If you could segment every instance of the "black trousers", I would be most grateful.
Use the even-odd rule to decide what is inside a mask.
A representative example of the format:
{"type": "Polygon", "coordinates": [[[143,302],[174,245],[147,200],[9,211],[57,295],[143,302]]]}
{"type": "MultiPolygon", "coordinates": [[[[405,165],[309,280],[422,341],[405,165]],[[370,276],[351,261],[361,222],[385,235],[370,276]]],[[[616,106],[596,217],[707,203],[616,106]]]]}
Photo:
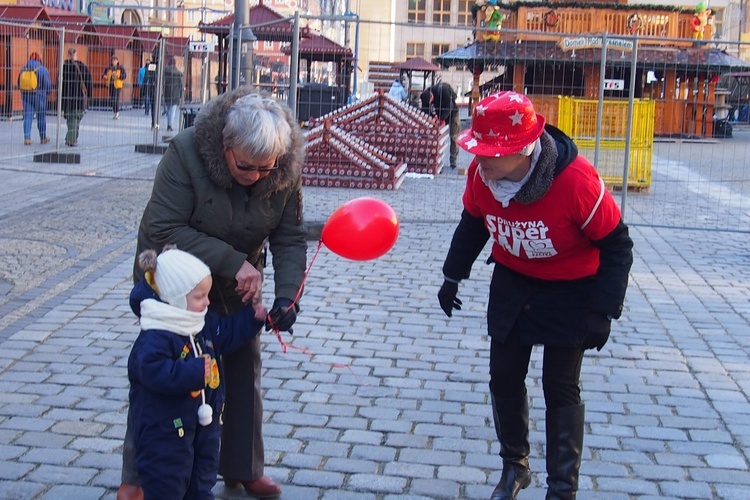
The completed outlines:
{"type": "MultiPolygon", "coordinates": [[[[526,394],[525,380],[528,372],[528,367],[533,346],[521,344],[521,333],[518,327],[514,326],[505,342],[491,340],[490,365],[490,390],[495,400],[523,398],[526,394]]],[[[550,410],[580,404],[580,374],[584,350],[577,347],[573,348],[544,346],[542,373],[542,379],[546,408],[550,410]]]]}

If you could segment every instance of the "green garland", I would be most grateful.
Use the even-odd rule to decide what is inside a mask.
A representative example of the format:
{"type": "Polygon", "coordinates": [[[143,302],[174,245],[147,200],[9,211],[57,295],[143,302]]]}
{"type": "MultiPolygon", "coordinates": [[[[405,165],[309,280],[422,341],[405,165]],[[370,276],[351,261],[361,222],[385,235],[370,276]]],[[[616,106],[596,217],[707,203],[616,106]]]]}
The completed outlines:
{"type": "MultiPolygon", "coordinates": [[[[614,4],[595,2],[548,2],[516,2],[509,4],[497,3],[500,9],[516,12],[519,7],[558,9],[562,8],[597,9],[625,10],[630,11],[660,11],[685,12],[694,12],[696,8],[670,5],[627,4],[614,4]]],[[[477,13],[482,7],[474,4],[471,9],[472,16],[475,20],[477,13]]]]}

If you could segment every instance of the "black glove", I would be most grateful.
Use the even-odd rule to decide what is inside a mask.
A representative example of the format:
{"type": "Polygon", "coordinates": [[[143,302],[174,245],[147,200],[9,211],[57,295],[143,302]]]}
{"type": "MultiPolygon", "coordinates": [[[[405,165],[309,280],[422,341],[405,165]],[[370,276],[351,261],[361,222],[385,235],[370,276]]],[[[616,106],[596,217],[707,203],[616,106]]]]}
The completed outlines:
{"type": "Polygon", "coordinates": [[[287,331],[292,334],[292,327],[296,320],[296,314],[298,310],[298,306],[290,299],[281,297],[277,297],[274,302],[271,310],[268,316],[265,327],[266,331],[273,329],[277,329],[280,331],[287,331]]]}
{"type": "Polygon", "coordinates": [[[452,317],[452,309],[461,310],[462,301],[457,298],[458,283],[445,280],[438,293],[439,302],[442,309],[448,317],[452,317]]]}
{"type": "Polygon", "coordinates": [[[589,349],[596,348],[599,352],[608,340],[611,328],[611,320],[607,315],[600,313],[590,311],[586,314],[584,328],[584,336],[583,349],[589,349]]]}

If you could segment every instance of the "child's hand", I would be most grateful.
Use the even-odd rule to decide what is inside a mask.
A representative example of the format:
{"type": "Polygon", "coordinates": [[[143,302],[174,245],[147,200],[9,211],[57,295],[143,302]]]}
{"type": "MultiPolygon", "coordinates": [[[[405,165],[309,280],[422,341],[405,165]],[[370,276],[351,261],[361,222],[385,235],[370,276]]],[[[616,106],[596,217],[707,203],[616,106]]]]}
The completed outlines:
{"type": "Polygon", "coordinates": [[[258,321],[265,322],[268,313],[266,307],[260,302],[253,304],[254,315],[254,319],[258,321]]]}

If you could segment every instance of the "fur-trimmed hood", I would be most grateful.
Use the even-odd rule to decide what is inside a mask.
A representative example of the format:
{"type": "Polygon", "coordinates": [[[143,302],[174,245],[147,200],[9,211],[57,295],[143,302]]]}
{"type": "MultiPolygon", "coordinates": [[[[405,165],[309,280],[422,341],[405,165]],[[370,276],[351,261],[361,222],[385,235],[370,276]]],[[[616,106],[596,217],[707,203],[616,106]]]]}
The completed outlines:
{"type": "Polygon", "coordinates": [[[528,180],[513,198],[517,202],[523,204],[531,204],[542,198],[549,190],[555,177],[577,157],[578,151],[575,143],[557,128],[548,124],[540,138],[542,150],[532,173],[528,180]]]}
{"type": "MultiPolygon", "coordinates": [[[[234,181],[225,160],[222,134],[229,110],[236,100],[248,94],[257,93],[271,99],[270,95],[251,86],[242,86],[234,90],[220,95],[207,103],[196,117],[194,127],[194,141],[196,149],[212,182],[224,189],[232,188],[234,181]]],[[[282,104],[288,122],[292,131],[291,143],[288,151],[277,159],[279,168],[253,185],[254,194],[266,198],[276,191],[288,188],[299,182],[304,155],[304,138],[292,112],[288,107],[282,104]]]]}

